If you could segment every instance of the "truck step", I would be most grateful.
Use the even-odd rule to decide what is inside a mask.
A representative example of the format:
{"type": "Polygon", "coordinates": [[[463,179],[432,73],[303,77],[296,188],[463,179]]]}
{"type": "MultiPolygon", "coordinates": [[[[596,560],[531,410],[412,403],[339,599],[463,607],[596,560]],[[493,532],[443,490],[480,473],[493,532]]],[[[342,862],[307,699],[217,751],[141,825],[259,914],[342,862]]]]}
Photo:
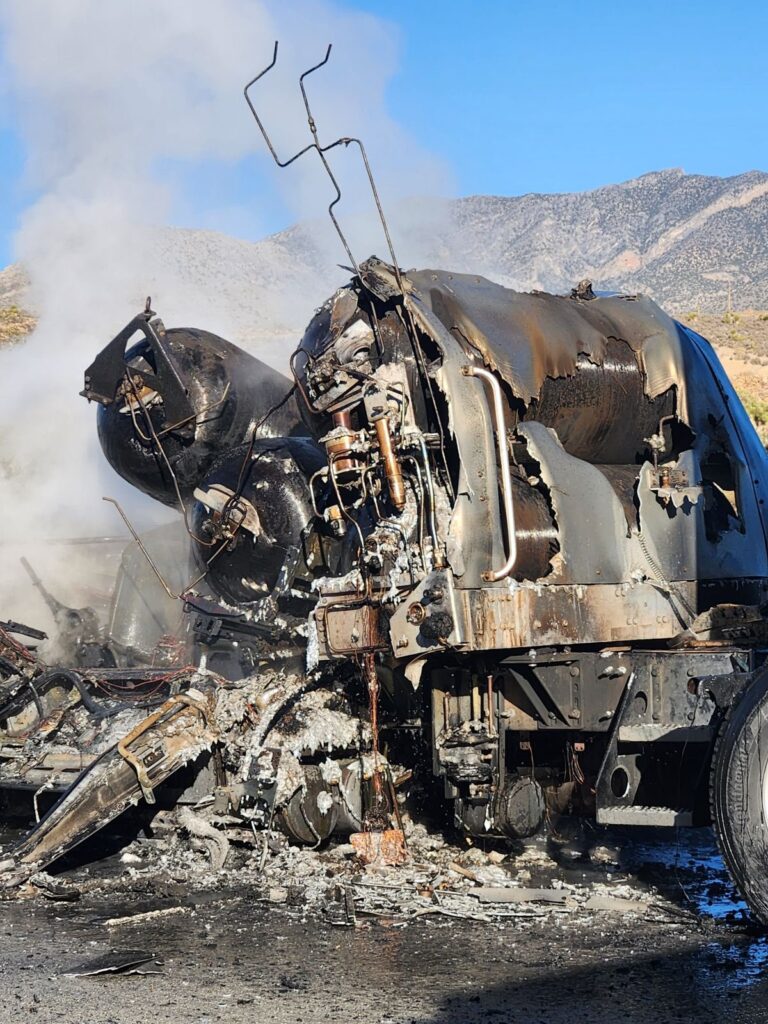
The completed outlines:
{"type": "Polygon", "coordinates": [[[662,827],[688,827],[692,825],[692,812],[687,809],[680,809],[652,806],[628,806],[624,807],[615,807],[599,808],[596,815],[598,823],[610,825],[628,825],[662,827]]]}

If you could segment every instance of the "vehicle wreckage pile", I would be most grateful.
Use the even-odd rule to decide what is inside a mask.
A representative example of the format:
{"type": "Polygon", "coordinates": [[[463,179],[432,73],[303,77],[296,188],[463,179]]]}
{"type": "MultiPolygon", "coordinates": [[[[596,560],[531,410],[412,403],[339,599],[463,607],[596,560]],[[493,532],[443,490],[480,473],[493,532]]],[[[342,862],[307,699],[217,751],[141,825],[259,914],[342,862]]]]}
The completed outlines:
{"type": "Polygon", "coordinates": [[[196,807],[183,827],[220,850],[228,828],[316,847],[340,833],[364,863],[403,864],[409,856],[403,821],[449,808],[451,825],[465,836],[520,842],[561,813],[595,817],[600,824],[693,825],[714,820],[726,861],[754,911],[768,921],[764,834],[761,744],[768,579],[764,450],[708,343],[641,296],[595,298],[587,285],[567,296],[516,293],[478,277],[432,271],[407,272],[373,258],[316,313],[291,361],[293,382],[212,333],[166,328],[149,306],[109,343],[86,372],[83,396],[98,403],[98,433],[108,462],[131,484],[181,513],[182,525],[136,540],[125,552],[105,625],[89,610],[57,609],[63,661],[45,666],[34,651],[39,632],[10,621],[0,631],[0,787],[58,799],[4,860],[3,885],[20,885],[138,802],[196,807]]]}

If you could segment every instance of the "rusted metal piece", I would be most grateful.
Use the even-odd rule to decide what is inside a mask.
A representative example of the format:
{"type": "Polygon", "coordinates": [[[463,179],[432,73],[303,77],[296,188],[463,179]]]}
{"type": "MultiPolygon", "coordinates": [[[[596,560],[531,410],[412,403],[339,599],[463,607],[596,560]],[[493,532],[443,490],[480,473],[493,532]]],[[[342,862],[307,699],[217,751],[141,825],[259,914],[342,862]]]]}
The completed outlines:
{"type": "Polygon", "coordinates": [[[324,645],[336,656],[357,654],[386,649],[389,645],[386,629],[386,620],[381,608],[362,600],[359,593],[353,594],[335,594],[326,602],[320,602],[314,612],[319,635],[324,645]]]}
{"type": "Polygon", "coordinates": [[[354,849],[359,860],[367,866],[399,866],[405,864],[409,857],[405,843],[404,832],[400,829],[388,829],[381,831],[369,831],[354,833],[350,836],[350,842],[354,849]]]}
{"type": "Polygon", "coordinates": [[[384,790],[384,781],[379,748],[379,683],[373,654],[369,653],[364,656],[363,660],[365,680],[368,692],[371,733],[371,749],[373,760],[372,795],[371,806],[366,809],[365,822],[368,827],[374,828],[389,824],[389,809],[384,790]]]}
{"type": "MultiPolygon", "coordinates": [[[[475,649],[512,649],[551,644],[611,642],[632,639],[664,640],[675,636],[682,630],[674,600],[649,583],[624,588],[613,585],[520,587],[508,592],[495,589],[461,592],[464,611],[472,624],[466,631],[475,649]],[[621,601],[622,615],[617,615],[617,600],[621,601]]],[[[681,592],[696,602],[696,585],[681,585],[681,592]]]]}

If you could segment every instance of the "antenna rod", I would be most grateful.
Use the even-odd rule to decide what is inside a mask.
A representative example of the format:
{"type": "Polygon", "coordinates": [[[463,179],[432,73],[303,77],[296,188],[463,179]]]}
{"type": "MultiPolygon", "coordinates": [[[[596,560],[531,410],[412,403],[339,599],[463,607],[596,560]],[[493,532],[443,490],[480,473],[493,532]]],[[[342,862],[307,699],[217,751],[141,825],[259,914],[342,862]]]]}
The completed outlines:
{"type": "Polygon", "coordinates": [[[348,257],[358,277],[360,273],[358,264],[354,257],[336,216],[334,209],[342,197],[341,189],[325,155],[336,146],[358,145],[387,245],[400,291],[404,295],[404,287],[391,235],[365,147],[358,137],[342,137],[323,147],[320,143],[316,122],[311,109],[304,82],[309,75],[328,63],[333,45],[328,45],[324,58],[317,64],[303,72],[299,79],[300,87],[308,119],[308,125],[313,141],[284,162],[279,157],[267,131],[250,97],[250,89],[276,65],[278,52],[278,41],[276,41],[271,62],[244,87],[244,96],[259,129],[276,164],[283,169],[311,150],[316,151],[333,186],[336,195],[329,205],[328,212],[335,229],[341,240],[348,257]]]}

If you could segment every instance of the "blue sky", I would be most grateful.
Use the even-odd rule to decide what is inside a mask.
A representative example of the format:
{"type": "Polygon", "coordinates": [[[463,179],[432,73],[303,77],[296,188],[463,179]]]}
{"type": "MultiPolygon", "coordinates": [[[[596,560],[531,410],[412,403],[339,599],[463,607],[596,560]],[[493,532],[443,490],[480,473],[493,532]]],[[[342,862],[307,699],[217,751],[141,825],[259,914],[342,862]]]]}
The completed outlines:
{"type": "MultiPolygon", "coordinates": [[[[402,0],[358,0],[345,5],[373,13],[395,24],[400,44],[400,64],[387,95],[392,116],[451,168],[458,194],[583,190],[633,177],[650,170],[679,166],[690,172],[730,175],[753,169],[768,170],[768,3],[751,0],[727,4],[710,0],[647,0],[642,4],[599,0],[589,3],[442,0],[441,4],[402,0]]],[[[217,203],[223,191],[245,206],[263,181],[250,160],[228,165],[209,160],[202,165],[182,164],[167,171],[182,181],[184,198],[175,212],[177,222],[233,230],[217,203]],[[207,218],[208,200],[219,221],[207,218]]],[[[0,107],[0,267],[12,259],[12,236],[21,212],[33,197],[23,177],[24,147],[13,123],[18,113],[6,99],[0,107]]],[[[241,235],[281,229],[291,216],[278,200],[251,225],[240,224],[241,235]]],[[[354,82],[354,89],[365,90],[365,82],[354,82]]]]}

